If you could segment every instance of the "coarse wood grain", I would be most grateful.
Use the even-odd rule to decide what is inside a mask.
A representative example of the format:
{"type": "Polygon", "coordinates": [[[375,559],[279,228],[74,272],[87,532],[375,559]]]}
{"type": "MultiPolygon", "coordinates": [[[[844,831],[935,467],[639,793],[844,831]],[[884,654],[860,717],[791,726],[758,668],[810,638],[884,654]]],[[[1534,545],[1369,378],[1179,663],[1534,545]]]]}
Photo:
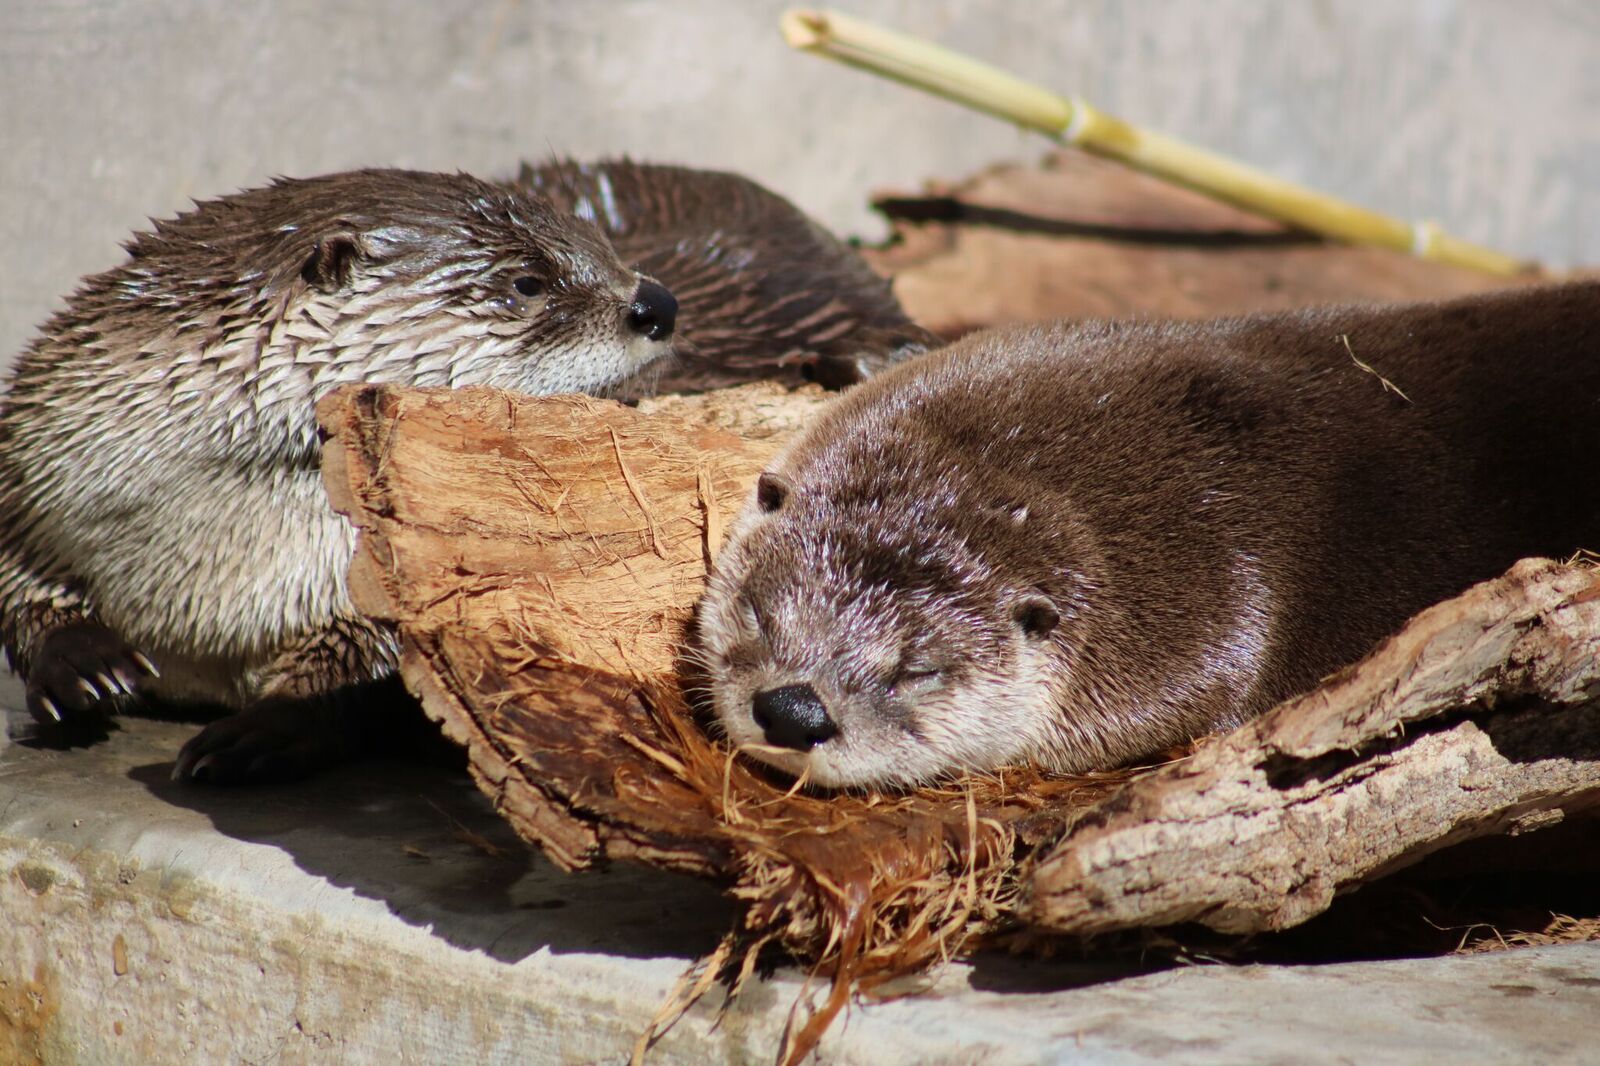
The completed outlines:
{"type": "Polygon", "coordinates": [[[1337,894],[1469,838],[1539,829],[1600,803],[1600,572],[1526,559],[1505,575],[1422,613],[1358,664],[1175,764],[1128,785],[1035,864],[1022,914],[1037,927],[1079,934],[1195,921],[1227,933],[1251,933],[1294,926],[1325,910],[1337,894]]]}
{"type": "MultiPolygon", "coordinates": [[[[1020,767],[907,793],[798,791],[710,737],[685,700],[684,646],[708,565],[761,467],[827,398],[768,384],[624,405],[599,399],[365,386],[333,393],[319,407],[329,496],[361,532],[349,583],[354,604],[399,629],[404,680],[448,734],[466,746],[473,775],[518,832],[570,870],[622,858],[714,878],[745,906],[736,938],[748,972],[761,945],[776,942],[835,979],[824,1006],[790,1034],[786,1062],[810,1048],[851,991],[936,962],[987,937],[1031,922],[1039,931],[1083,933],[1196,921],[1230,932],[1285,928],[1320,913],[1337,895],[1461,839],[1550,825],[1600,796],[1593,683],[1600,630],[1588,571],[1533,562],[1426,613],[1363,662],[1232,734],[1168,756],[1179,761],[1066,778],[1020,767]]],[[[1015,319],[1143,314],[1195,316],[1351,300],[1402,300],[1475,292],[1491,280],[1385,252],[1325,246],[1179,190],[1091,162],[1058,160],[1042,168],[1000,168],[928,199],[946,218],[927,221],[928,204],[895,207],[903,243],[875,256],[915,317],[944,334],[1015,319]]],[[[732,939],[716,959],[738,963],[732,939]]]]}
{"type": "Polygon", "coordinates": [[[358,609],[396,625],[402,638],[401,675],[448,735],[466,746],[473,776],[519,833],[569,870],[626,858],[718,879],[746,906],[740,937],[748,958],[773,939],[838,977],[826,1008],[796,1035],[797,1048],[814,1041],[856,980],[890,977],[946,957],[968,938],[1003,923],[1017,850],[1056,838],[1073,815],[1140,770],[1049,778],[1027,767],[908,794],[865,792],[831,796],[801,791],[734,756],[705,732],[686,706],[677,676],[678,656],[715,542],[767,459],[823,394],[754,385],[700,397],[668,399],[639,408],[581,397],[520,397],[485,389],[435,390],[363,385],[334,393],[318,406],[327,442],[323,466],[332,501],[361,531],[349,589],[358,609]]]}
{"type": "Polygon", "coordinates": [[[361,530],[349,586],[357,607],[399,628],[404,680],[449,735],[466,746],[473,776],[519,833],[569,870],[622,858],[714,878],[746,908],[723,961],[775,941],[835,978],[824,1007],[792,1034],[789,1059],[813,1044],[850,991],[933,963],[985,937],[1029,922],[1041,930],[1080,933],[1198,921],[1229,932],[1284,928],[1319,914],[1338,893],[1470,836],[1537,829],[1600,800],[1600,588],[1592,571],[1535,560],[1424,613],[1362,663],[1179,761],[1064,778],[1021,767],[906,793],[798,791],[710,737],[687,705],[678,675],[688,625],[716,544],[763,464],[823,398],[755,385],[635,407],[581,397],[525,398],[479,388],[456,391],[361,385],[332,394],[320,406],[330,498],[361,530]]]}

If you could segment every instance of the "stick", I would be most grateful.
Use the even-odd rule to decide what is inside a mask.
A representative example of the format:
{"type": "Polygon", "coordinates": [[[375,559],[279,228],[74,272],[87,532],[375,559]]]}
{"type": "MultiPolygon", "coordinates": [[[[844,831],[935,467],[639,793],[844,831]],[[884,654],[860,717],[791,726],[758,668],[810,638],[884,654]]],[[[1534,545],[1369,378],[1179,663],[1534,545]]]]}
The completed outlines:
{"type": "Polygon", "coordinates": [[[1411,223],[1365,209],[1159,133],[1146,131],[1105,113],[1078,99],[1066,98],[959,53],[831,11],[794,9],[783,14],[780,28],[791,47],[840,61],[946,98],[1244,208],[1338,241],[1391,248],[1425,259],[1509,276],[1531,269],[1525,261],[1452,237],[1430,221],[1411,223]]]}

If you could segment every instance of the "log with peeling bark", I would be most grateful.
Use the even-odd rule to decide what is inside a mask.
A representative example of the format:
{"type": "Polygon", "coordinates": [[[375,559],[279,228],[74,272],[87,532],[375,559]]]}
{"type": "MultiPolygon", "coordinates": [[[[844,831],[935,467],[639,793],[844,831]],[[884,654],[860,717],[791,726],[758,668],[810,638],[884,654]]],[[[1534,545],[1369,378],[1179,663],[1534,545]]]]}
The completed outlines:
{"type": "Polygon", "coordinates": [[[1539,829],[1600,804],[1600,571],[1526,559],[1507,574],[1420,614],[1358,665],[1174,764],[1131,784],[1091,814],[1035,865],[1021,914],[1036,927],[1078,934],[1197,921],[1222,932],[1250,933],[1291,927],[1324,911],[1339,893],[1469,838],[1539,829]]]}
{"type": "MultiPolygon", "coordinates": [[[[521,831],[569,868],[620,855],[735,881],[765,862],[763,877],[791,892],[771,915],[805,912],[785,933],[798,950],[831,930],[811,892],[876,892],[880,877],[994,873],[1000,852],[1050,841],[1071,823],[1078,827],[1035,869],[1024,917],[1043,927],[1081,932],[1198,920],[1229,931],[1280,928],[1318,913],[1338,890],[1471,835],[1535,826],[1595,800],[1600,781],[1590,700],[1600,682],[1600,591],[1592,571],[1533,562],[1424,614],[1361,664],[1181,762],[1134,777],[1112,800],[1084,814],[1117,778],[1055,780],[1022,772],[904,797],[796,795],[716,748],[683,707],[675,674],[687,624],[719,536],[761,465],[821,398],[755,385],[710,396],[661,400],[637,410],[601,400],[371,387],[341,392],[323,404],[330,492],[363,532],[350,586],[358,607],[400,625],[406,680],[471,755],[474,774],[521,831]],[[1543,728],[1548,755],[1533,760],[1543,728]]],[[[748,899],[761,895],[750,881],[735,886],[748,899]]]]}
{"type": "Polygon", "coordinates": [[[1058,836],[1069,818],[1137,771],[1050,779],[1025,768],[904,795],[869,792],[830,797],[799,792],[715,744],[686,708],[677,678],[678,654],[717,541],[766,459],[822,399],[822,393],[756,385],[698,397],[670,398],[632,407],[580,397],[522,398],[485,389],[423,390],[373,385],[339,391],[323,401],[317,413],[328,435],[323,465],[331,499],[361,530],[348,585],[358,609],[396,624],[402,637],[401,675],[446,733],[466,746],[473,776],[519,833],[568,869],[622,857],[715,878],[747,906],[739,934],[748,972],[761,945],[774,940],[831,971],[836,982],[824,1008],[794,1034],[791,1053],[813,1045],[855,983],[888,978],[948,956],[971,935],[1003,925],[1016,854],[1058,836]]]}

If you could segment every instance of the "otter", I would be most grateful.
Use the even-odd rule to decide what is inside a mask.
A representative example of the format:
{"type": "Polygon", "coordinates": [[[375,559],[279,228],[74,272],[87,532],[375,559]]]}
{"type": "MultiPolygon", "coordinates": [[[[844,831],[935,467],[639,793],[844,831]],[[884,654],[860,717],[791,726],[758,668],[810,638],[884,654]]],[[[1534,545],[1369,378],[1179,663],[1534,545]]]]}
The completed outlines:
{"type": "Polygon", "coordinates": [[[939,343],[905,314],[889,286],[850,248],[779,195],[740,175],[619,159],[587,163],[556,161],[537,168],[525,163],[513,187],[539,194],[601,226],[623,259],[645,274],[665,280],[681,304],[674,358],[657,364],[652,385],[659,391],[695,391],[777,376],[812,379],[830,388],[842,388],[939,343]]]}
{"type": "Polygon", "coordinates": [[[344,584],[355,533],[324,499],[313,408],[318,397],[350,381],[449,386],[483,384],[534,393],[602,390],[626,381],[670,352],[677,302],[661,283],[624,265],[600,228],[546,200],[467,176],[375,169],[290,180],[208,201],[129,240],[124,264],[87,279],[13,366],[0,409],[0,644],[24,683],[32,716],[71,744],[103,733],[107,714],[137,699],[239,710],[193,739],[178,760],[177,775],[218,780],[296,776],[364,740],[333,720],[343,694],[394,674],[397,636],[353,611],[344,584]]]}
{"type": "Polygon", "coordinates": [[[721,731],[771,765],[824,787],[901,787],[1022,762],[1066,773],[1113,766],[1243,722],[1358,658],[1413,614],[1531,555],[1560,556],[1600,545],[1600,493],[1589,491],[1600,446],[1600,282],[1587,281],[1422,305],[1308,310],[1195,324],[1144,322],[1032,325],[983,332],[875,377],[841,397],[772,462],[735,523],[709,577],[691,649],[721,731]]]}
{"type": "Polygon", "coordinates": [[[312,406],[325,391],[350,381],[495,385],[527,392],[598,391],[625,396],[799,373],[837,388],[936,343],[903,313],[883,278],[785,199],[737,175],[623,161],[525,167],[517,181],[489,184],[467,176],[372,170],[276,184],[208,202],[131,240],[127,264],[89,279],[19,360],[0,413],[0,646],[27,684],[28,710],[57,739],[76,744],[102,735],[110,713],[140,704],[243,710],[208,727],[180,753],[174,776],[222,782],[292,778],[352,755],[384,751],[420,717],[395,712],[396,635],[352,612],[342,584],[353,537],[322,500],[312,406]]]}

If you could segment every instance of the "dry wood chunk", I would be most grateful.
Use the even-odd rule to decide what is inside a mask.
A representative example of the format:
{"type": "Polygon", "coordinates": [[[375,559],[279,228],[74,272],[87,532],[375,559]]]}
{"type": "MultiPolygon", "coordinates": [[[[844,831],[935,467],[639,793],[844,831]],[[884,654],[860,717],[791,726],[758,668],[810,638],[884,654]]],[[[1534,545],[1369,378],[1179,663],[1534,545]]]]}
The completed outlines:
{"type": "Polygon", "coordinates": [[[1292,926],[1325,910],[1336,894],[1455,843],[1478,836],[1535,829],[1600,802],[1600,573],[1528,559],[1503,576],[1424,612],[1362,662],[1174,765],[1127,787],[1037,863],[1024,913],[1036,925],[1073,934],[1196,921],[1226,932],[1254,932],[1292,926]]]}
{"type": "Polygon", "coordinates": [[[468,749],[473,774],[520,833],[569,868],[623,856],[724,879],[747,905],[751,937],[778,937],[795,950],[895,973],[950,951],[969,930],[995,924],[1017,847],[1058,836],[1065,816],[1090,804],[1126,774],[1047,780],[1027,769],[904,796],[863,793],[829,797],[800,792],[729,755],[689,715],[677,685],[676,659],[717,540],[765,462],[821,395],[757,386],[707,396],[656,401],[643,410],[581,397],[522,398],[486,390],[420,390],[375,386],[347,390],[325,400],[318,413],[331,437],[324,462],[332,499],[362,531],[349,585],[358,608],[398,624],[403,640],[402,674],[432,715],[468,749]]]}
{"type": "Polygon", "coordinates": [[[620,857],[717,878],[746,906],[743,934],[748,951],[774,939],[836,975],[834,994],[796,1041],[814,1040],[854,980],[881,980],[927,964],[1018,920],[1077,933],[1196,920],[1230,932],[1282,928],[1319,913],[1339,891],[1474,834],[1531,830],[1600,800],[1600,582],[1593,572],[1535,560],[1424,613],[1362,663],[1176,764],[1064,779],[1020,768],[905,794],[808,794],[731,755],[695,722],[679,691],[678,660],[710,557],[759,470],[822,396],[758,385],[700,398],[668,398],[641,409],[580,397],[524,398],[480,388],[457,391],[364,386],[336,392],[320,405],[329,493],[362,534],[349,585],[358,608],[396,623],[403,640],[402,674],[432,716],[467,747],[473,775],[520,834],[570,869],[620,857]]]}
{"type": "Polygon", "coordinates": [[[895,243],[867,254],[876,269],[895,277],[895,290],[907,312],[921,324],[946,337],[986,326],[1058,318],[1147,316],[1197,318],[1338,303],[1439,299],[1506,286],[1506,278],[1425,261],[1389,250],[1325,242],[1172,184],[1075,151],[1050,154],[1040,165],[1000,164],[953,186],[936,185],[919,195],[880,195],[875,201],[894,226],[895,243]]]}

